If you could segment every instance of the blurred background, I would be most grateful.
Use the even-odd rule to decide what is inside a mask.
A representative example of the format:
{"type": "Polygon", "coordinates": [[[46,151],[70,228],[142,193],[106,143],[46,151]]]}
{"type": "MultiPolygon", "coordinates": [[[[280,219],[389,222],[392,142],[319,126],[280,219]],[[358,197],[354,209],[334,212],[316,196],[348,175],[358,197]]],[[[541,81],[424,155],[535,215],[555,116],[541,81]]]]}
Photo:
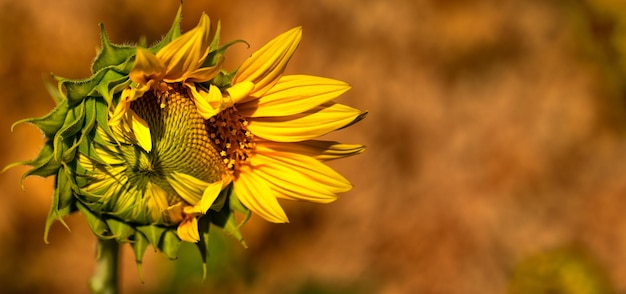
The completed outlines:
{"type": "MultiPolygon", "coordinates": [[[[354,183],[354,189],[330,205],[282,202],[291,221],[277,226],[254,216],[243,230],[249,249],[242,248],[236,240],[215,233],[206,280],[202,280],[201,261],[193,246],[183,246],[178,262],[148,250],[144,263],[144,282],[140,280],[129,245],[122,248],[122,293],[626,293],[626,90],[626,2],[619,0],[360,0],[242,0],[220,1],[185,0],[182,29],[193,28],[204,10],[214,21],[222,19],[222,40],[245,39],[252,47],[232,46],[225,66],[231,70],[271,38],[295,26],[303,25],[304,37],[286,72],[326,76],[346,81],[354,87],[338,101],[370,112],[368,118],[355,126],[329,135],[328,139],[368,145],[366,153],[330,164],[354,183]]],[[[0,165],[35,157],[44,139],[34,126],[20,125],[11,133],[10,126],[16,120],[44,115],[55,106],[42,83],[51,73],[76,80],[90,76],[90,65],[100,45],[98,23],[103,22],[113,43],[137,42],[142,35],[152,44],[168,31],[180,1],[122,0],[0,0],[0,165]]],[[[27,178],[21,191],[20,177],[28,168],[19,166],[0,175],[0,293],[88,293],[87,282],[94,266],[95,239],[79,213],[67,218],[71,233],[57,223],[52,228],[48,245],[43,242],[43,230],[52,195],[53,179],[27,178]]]]}

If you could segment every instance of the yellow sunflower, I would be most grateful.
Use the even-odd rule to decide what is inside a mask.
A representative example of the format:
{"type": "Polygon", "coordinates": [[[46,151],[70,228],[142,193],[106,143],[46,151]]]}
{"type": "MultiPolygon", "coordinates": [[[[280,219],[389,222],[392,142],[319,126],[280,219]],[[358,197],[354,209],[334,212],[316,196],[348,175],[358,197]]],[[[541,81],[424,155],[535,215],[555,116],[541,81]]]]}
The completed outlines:
{"type": "Polygon", "coordinates": [[[162,41],[152,47],[112,45],[102,27],[102,48],[92,66],[93,76],[86,80],[76,81],[59,78],[59,89],[50,90],[58,106],[47,116],[20,121],[33,123],[45,133],[47,140],[37,159],[18,163],[34,166],[25,175],[55,176],[55,196],[46,227],[46,234],[51,223],[77,210],[85,214],[91,228],[99,238],[131,243],[140,262],[148,243],[174,258],[180,241],[197,243],[205,259],[209,226],[217,226],[241,240],[238,228],[250,217],[250,211],[271,222],[288,222],[287,216],[278,202],[278,198],[323,203],[335,201],[337,194],[351,189],[351,183],[323,162],[362,153],[363,145],[316,140],[320,136],[348,126],[364,118],[365,112],[331,101],[351,88],[346,83],[328,78],[303,75],[281,75],[303,36],[299,26],[281,34],[253,54],[237,69],[230,72],[222,68],[225,52],[235,41],[219,45],[220,26],[212,33],[209,17],[203,14],[197,26],[184,34],[179,33],[180,8],[174,26],[162,41]],[[236,222],[235,211],[245,214],[243,222],[236,222]]]}

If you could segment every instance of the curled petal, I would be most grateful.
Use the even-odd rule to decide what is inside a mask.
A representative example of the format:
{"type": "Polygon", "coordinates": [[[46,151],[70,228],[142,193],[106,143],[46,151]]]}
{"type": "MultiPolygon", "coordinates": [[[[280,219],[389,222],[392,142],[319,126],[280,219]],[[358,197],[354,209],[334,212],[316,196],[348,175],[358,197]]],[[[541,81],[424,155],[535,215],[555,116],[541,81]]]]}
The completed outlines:
{"type": "Polygon", "coordinates": [[[319,105],[327,102],[335,98],[349,90],[350,86],[341,81],[321,77],[301,75],[289,75],[280,77],[276,84],[257,100],[247,102],[237,107],[239,111],[246,114],[246,116],[257,117],[285,116],[298,114],[309,110],[319,105]]]}
{"type": "Polygon", "coordinates": [[[187,216],[178,226],[177,230],[177,234],[180,239],[187,242],[194,243],[198,242],[200,239],[198,228],[198,221],[196,217],[192,216],[187,216]]]}
{"type": "Polygon", "coordinates": [[[268,140],[280,142],[295,142],[313,139],[321,136],[350,124],[361,116],[360,110],[341,104],[331,103],[326,103],[301,114],[283,117],[275,117],[251,118],[248,128],[254,135],[268,140]]]}
{"type": "Polygon", "coordinates": [[[359,154],[365,150],[365,146],[358,144],[345,144],[333,141],[312,140],[308,140],[300,142],[275,142],[262,140],[257,143],[256,151],[266,154],[283,153],[283,152],[303,154],[314,158],[321,161],[325,161],[342,158],[359,154]]]}
{"type": "Polygon", "coordinates": [[[240,103],[241,101],[245,101],[248,97],[248,96],[253,89],[254,88],[254,84],[252,82],[248,81],[243,81],[239,83],[238,83],[227,89],[226,90],[226,91],[231,98],[234,104],[235,103],[240,103]]]}
{"type": "Polygon", "coordinates": [[[210,185],[208,183],[190,175],[178,172],[172,172],[167,178],[168,182],[181,198],[182,198],[188,203],[192,205],[196,204],[197,202],[201,200],[205,189],[210,185]]]}
{"type": "Polygon", "coordinates": [[[146,210],[153,222],[158,222],[161,217],[163,211],[168,210],[167,192],[161,188],[157,185],[148,182],[145,193],[144,193],[143,197],[146,204],[146,210]]]}
{"type": "Polygon", "coordinates": [[[197,26],[191,30],[178,37],[158,51],[156,57],[162,61],[165,66],[165,70],[163,79],[167,82],[178,82],[183,81],[190,77],[192,73],[200,68],[210,50],[210,20],[208,16],[203,13],[197,26]]]}
{"type": "Polygon", "coordinates": [[[199,114],[205,119],[209,119],[223,110],[233,105],[232,99],[229,97],[224,97],[218,87],[211,84],[208,91],[202,90],[198,91],[195,85],[186,83],[187,88],[189,89],[192,97],[197,108],[199,114]]]}
{"type": "Polygon", "coordinates": [[[283,72],[288,62],[298,46],[302,36],[302,27],[296,27],[276,37],[254,53],[242,64],[233,80],[233,85],[243,81],[249,81],[255,84],[254,90],[252,91],[250,96],[255,97],[260,97],[271,87],[277,82],[279,77],[283,72]]]}
{"type": "Polygon", "coordinates": [[[154,54],[147,50],[142,48],[137,48],[137,51],[134,64],[132,69],[129,74],[129,78],[134,82],[140,84],[147,84],[151,80],[160,81],[165,73],[165,66],[163,62],[158,58],[154,54]]]}
{"type": "Polygon", "coordinates": [[[217,198],[221,191],[223,186],[221,181],[217,181],[217,182],[209,184],[209,185],[204,191],[201,199],[199,203],[201,213],[204,214],[208,211],[213,204],[217,198]]]}
{"type": "Polygon", "coordinates": [[[149,125],[131,109],[129,111],[130,115],[129,120],[130,118],[130,125],[132,129],[132,132],[140,147],[144,149],[145,151],[150,152],[152,149],[152,142],[149,125]]]}

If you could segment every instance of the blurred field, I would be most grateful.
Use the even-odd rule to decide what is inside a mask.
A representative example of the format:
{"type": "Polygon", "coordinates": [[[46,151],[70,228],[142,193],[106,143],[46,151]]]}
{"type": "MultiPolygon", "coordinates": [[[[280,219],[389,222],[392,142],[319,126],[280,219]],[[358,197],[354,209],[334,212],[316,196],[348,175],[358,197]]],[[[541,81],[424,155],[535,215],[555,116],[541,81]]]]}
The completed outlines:
{"type": "MultiPolygon", "coordinates": [[[[294,26],[303,25],[304,38],[287,72],[320,75],[347,81],[353,88],[339,101],[371,112],[365,121],[328,137],[369,146],[365,154],[331,164],[353,182],[355,188],[331,205],[283,202],[292,223],[282,225],[268,224],[255,216],[243,230],[249,249],[241,248],[235,240],[215,234],[216,244],[209,266],[209,277],[202,283],[200,262],[192,250],[184,250],[176,263],[150,251],[145,258],[143,284],[136,273],[132,252],[125,246],[123,254],[122,293],[214,292],[219,293],[626,293],[626,101],[626,5],[617,0],[560,1],[434,0],[326,0],[212,1],[185,0],[183,29],[193,28],[203,10],[215,21],[221,19],[223,40],[245,39],[252,47],[233,46],[225,66],[232,68],[272,37],[294,26]]],[[[35,157],[43,138],[33,126],[19,125],[12,133],[9,128],[15,120],[46,114],[54,104],[45,91],[43,80],[50,73],[74,79],[89,77],[89,66],[99,46],[98,22],[103,22],[114,43],[134,42],[144,35],[152,43],[168,30],[179,1],[117,0],[78,1],[0,0],[0,85],[3,92],[0,110],[0,165],[35,157]]],[[[87,282],[93,267],[94,239],[81,215],[68,218],[71,233],[57,223],[52,229],[48,246],[43,242],[44,221],[51,203],[52,179],[28,178],[23,192],[18,179],[27,168],[19,167],[0,175],[0,288],[2,293],[88,293],[87,282]]]]}

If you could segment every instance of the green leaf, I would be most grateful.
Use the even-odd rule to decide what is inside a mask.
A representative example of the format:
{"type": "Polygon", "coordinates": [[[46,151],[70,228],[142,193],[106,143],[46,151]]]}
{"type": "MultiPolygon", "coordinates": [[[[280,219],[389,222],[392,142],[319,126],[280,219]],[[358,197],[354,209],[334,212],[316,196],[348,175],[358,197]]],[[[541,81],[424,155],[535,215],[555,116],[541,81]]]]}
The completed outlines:
{"type": "Polygon", "coordinates": [[[92,65],[92,73],[95,73],[104,68],[110,66],[121,64],[127,60],[136,53],[136,47],[132,46],[122,46],[111,43],[107,33],[105,29],[104,24],[100,24],[101,36],[101,43],[102,47],[92,65]]]}
{"type": "Polygon", "coordinates": [[[66,99],[59,104],[49,113],[42,117],[38,118],[29,118],[20,120],[14,123],[11,127],[11,131],[13,131],[14,127],[22,123],[31,123],[38,127],[44,134],[48,138],[53,138],[57,131],[62,127],[69,109],[66,99]]]}

